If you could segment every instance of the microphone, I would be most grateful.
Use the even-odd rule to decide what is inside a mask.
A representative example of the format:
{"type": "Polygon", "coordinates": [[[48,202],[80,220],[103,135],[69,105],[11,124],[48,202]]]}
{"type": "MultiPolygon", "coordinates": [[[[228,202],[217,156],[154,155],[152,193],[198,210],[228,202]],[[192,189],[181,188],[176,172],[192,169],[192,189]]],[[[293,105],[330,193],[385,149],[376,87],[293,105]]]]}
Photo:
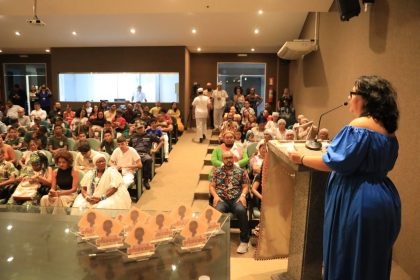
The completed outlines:
{"type": "Polygon", "coordinates": [[[320,125],[322,117],[327,114],[337,109],[348,105],[348,102],[344,102],[343,104],[336,107],[328,111],[321,114],[319,120],[317,130],[318,128],[318,131],[314,140],[310,140],[306,141],[305,146],[307,148],[311,150],[321,150],[322,146],[321,142],[318,142],[318,137],[320,129],[320,125]]]}

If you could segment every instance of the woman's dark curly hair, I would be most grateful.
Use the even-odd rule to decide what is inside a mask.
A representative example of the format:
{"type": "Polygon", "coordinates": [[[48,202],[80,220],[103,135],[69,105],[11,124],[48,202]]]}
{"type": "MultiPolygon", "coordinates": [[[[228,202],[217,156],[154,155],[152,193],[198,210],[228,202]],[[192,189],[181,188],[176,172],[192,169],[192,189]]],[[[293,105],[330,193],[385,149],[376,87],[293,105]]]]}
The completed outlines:
{"type": "Polygon", "coordinates": [[[397,94],[390,82],[378,76],[360,76],[355,82],[356,91],[362,96],[365,102],[361,116],[369,116],[380,122],[389,133],[394,133],[397,129],[398,126],[399,112],[397,104],[397,94]]]}
{"type": "Polygon", "coordinates": [[[67,151],[61,150],[63,151],[59,151],[55,154],[54,159],[55,163],[57,164],[59,159],[62,158],[69,164],[70,168],[71,167],[73,163],[73,157],[71,153],[67,151]]]}

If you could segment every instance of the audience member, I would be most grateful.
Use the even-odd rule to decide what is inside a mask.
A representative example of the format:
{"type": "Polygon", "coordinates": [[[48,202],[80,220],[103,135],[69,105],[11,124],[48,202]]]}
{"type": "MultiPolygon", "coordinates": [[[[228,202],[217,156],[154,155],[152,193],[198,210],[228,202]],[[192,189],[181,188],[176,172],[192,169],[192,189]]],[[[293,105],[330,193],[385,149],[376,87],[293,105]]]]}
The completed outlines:
{"type": "Polygon", "coordinates": [[[42,84],[39,91],[38,91],[36,95],[38,98],[39,103],[41,108],[46,112],[50,112],[52,94],[49,88],[44,84],[42,84]]]}
{"type": "Polygon", "coordinates": [[[277,123],[278,123],[278,126],[277,130],[274,131],[274,133],[272,133],[274,137],[274,139],[279,140],[286,140],[286,121],[283,119],[279,119],[277,123]]]}
{"type": "Polygon", "coordinates": [[[172,117],[175,117],[177,122],[177,128],[178,132],[182,133],[184,130],[184,126],[182,122],[181,115],[181,113],[177,106],[177,104],[178,103],[174,102],[171,104],[171,108],[170,108],[167,113],[172,117]]]}
{"type": "Polygon", "coordinates": [[[117,137],[117,142],[118,148],[115,149],[112,154],[109,163],[110,166],[114,166],[122,174],[124,186],[128,188],[134,181],[135,168],[142,168],[142,165],[140,157],[134,148],[128,146],[127,139],[123,136],[117,137]]]}
{"type": "Polygon", "coordinates": [[[161,104],[160,102],[156,102],[154,107],[152,107],[149,111],[149,112],[154,118],[158,118],[157,117],[160,112],[161,108],[161,104]]]}
{"type": "Polygon", "coordinates": [[[248,193],[249,179],[246,170],[235,166],[234,161],[235,156],[229,151],[224,151],[222,157],[223,165],[214,169],[211,184],[210,182],[209,191],[213,198],[213,207],[224,213],[233,213],[238,218],[240,226],[240,243],[236,252],[242,254],[248,252],[249,232],[249,228],[247,212],[246,208],[247,204],[246,197],[248,193]]]}
{"type": "Polygon", "coordinates": [[[72,208],[87,208],[110,209],[129,209],[131,205],[131,199],[127,189],[124,185],[123,179],[120,173],[114,168],[107,168],[106,159],[103,154],[98,153],[93,158],[94,169],[88,171],[83,177],[80,183],[81,187],[81,192],[75,200],[72,208]]]}
{"type": "Polygon", "coordinates": [[[56,153],[60,151],[67,151],[68,149],[68,139],[63,134],[63,128],[60,126],[54,126],[53,136],[51,136],[48,142],[48,150],[55,156],[56,153]]]}
{"type": "Polygon", "coordinates": [[[45,110],[41,109],[40,103],[36,102],[34,104],[34,110],[32,110],[30,115],[33,122],[37,116],[38,117],[39,117],[41,121],[42,121],[46,120],[47,116],[47,114],[45,110]]]}
{"type": "Polygon", "coordinates": [[[257,109],[260,103],[263,102],[262,98],[257,94],[255,88],[251,88],[249,93],[245,98],[249,103],[251,108],[253,108],[256,116],[258,112],[258,110],[257,109]]]}
{"type": "Polygon", "coordinates": [[[51,189],[47,195],[42,196],[40,203],[42,213],[45,213],[46,211],[45,207],[53,206],[58,207],[69,207],[73,202],[77,194],[78,180],[78,173],[73,167],[73,158],[70,152],[65,150],[57,151],[57,152],[54,156],[54,160],[58,168],[53,171],[52,178],[51,189]]]}
{"type": "Polygon", "coordinates": [[[117,146],[115,142],[114,143],[114,138],[111,131],[109,130],[104,129],[104,138],[100,146],[101,150],[111,155],[116,148],[117,146]]]}
{"type": "Polygon", "coordinates": [[[13,163],[6,160],[5,155],[5,151],[4,149],[0,149],[0,204],[2,204],[6,203],[15,189],[15,184],[16,178],[18,175],[18,170],[14,167],[13,163]]]}
{"type": "Polygon", "coordinates": [[[75,114],[76,114],[72,109],[71,105],[69,104],[67,104],[66,109],[63,113],[63,118],[68,125],[70,125],[71,124],[73,119],[75,118],[75,114]]]}
{"type": "Polygon", "coordinates": [[[84,172],[91,170],[95,168],[95,166],[93,162],[93,159],[99,152],[92,150],[88,143],[82,143],[78,148],[78,152],[76,156],[74,167],[76,170],[80,170],[84,172]]]}
{"type": "Polygon", "coordinates": [[[193,118],[195,118],[196,122],[196,130],[197,138],[201,144],[206,137],[205,135],[207,130],[207,120],[211,106],[211,101],[209,97],[203,94],[203,88],[198,88],[197,91],[198,96],[194,98],[193,103],[192,101],[193,111],[194,113],[193,118]]]}
{"type": "Polygon", "coordinates": [[[224,151],[230,151],[233,155],[233,160],[235,165],[242,168],[246,166],[249,160],[248,157],[247,152],[244,148],[243,145],[239,145],[235,144],[234,132],[228,130],[223,136],[223,143],[218,147],[213,150],[211,160],[213,166],[218,167],[223,166],[222,156],[224,151]]]}
{"type": "Polygon", "coordinates": [[[18,132],[16,128],[12,126],[10,127],[9,127],[7,135],[4,142],[12,147],[13,149],[20,150],[22,146],[22,142],[23,140],[19,138],[18,132]]]}
{"type": "Polygon", "coordinates": [[[319,130],[318,139],[325,141],[329,140],[329,132],[327,128],[323,128],[319,130]]]}
{"type": "Polygon", "coordinates": [[[223,115],[226,103],[227,98],[228,100],[228,95],[226,91],[222,88],[222,82],[218,82],[217,85],[217,89],[212,92],[213,106],[213,114],[214,126],[215,128],[219,128],[222,124],[223,120],[223,115]]]}

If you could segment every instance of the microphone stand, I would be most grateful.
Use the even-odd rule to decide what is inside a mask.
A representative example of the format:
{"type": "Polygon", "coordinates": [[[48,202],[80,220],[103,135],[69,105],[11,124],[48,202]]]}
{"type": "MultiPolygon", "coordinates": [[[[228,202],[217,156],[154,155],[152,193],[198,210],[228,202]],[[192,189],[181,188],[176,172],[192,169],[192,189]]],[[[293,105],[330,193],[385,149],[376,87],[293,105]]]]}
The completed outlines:
{"type": "Polygon", "coordinates": [[[321,150],[322,146],[322,143],[318,141],[318,137],[319,133],[321,120],[323,116],[343,106],[347,106],[348,102],[344,102],[343,104],[336,107],[328,111],[321,114],[319,120],[317,129],[318,129],[316,136],[314,140],[310,140],[306,141],[305,146],[307,148],[311,150],[317,150],[315,151],[321,150]]]}

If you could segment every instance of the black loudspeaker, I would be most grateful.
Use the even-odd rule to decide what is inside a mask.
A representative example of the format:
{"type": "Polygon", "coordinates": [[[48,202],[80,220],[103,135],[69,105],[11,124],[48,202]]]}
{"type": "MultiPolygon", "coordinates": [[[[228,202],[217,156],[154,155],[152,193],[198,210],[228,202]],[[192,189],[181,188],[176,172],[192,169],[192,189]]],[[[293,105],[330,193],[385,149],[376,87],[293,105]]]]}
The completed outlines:
{"type": "Polygon", "coordinates": [[[360,7],[359,0],[337,0],[340,12],[340,17],[341,21],[349,21],[349,19],[360,14],[361,9],[360,7]]]}

